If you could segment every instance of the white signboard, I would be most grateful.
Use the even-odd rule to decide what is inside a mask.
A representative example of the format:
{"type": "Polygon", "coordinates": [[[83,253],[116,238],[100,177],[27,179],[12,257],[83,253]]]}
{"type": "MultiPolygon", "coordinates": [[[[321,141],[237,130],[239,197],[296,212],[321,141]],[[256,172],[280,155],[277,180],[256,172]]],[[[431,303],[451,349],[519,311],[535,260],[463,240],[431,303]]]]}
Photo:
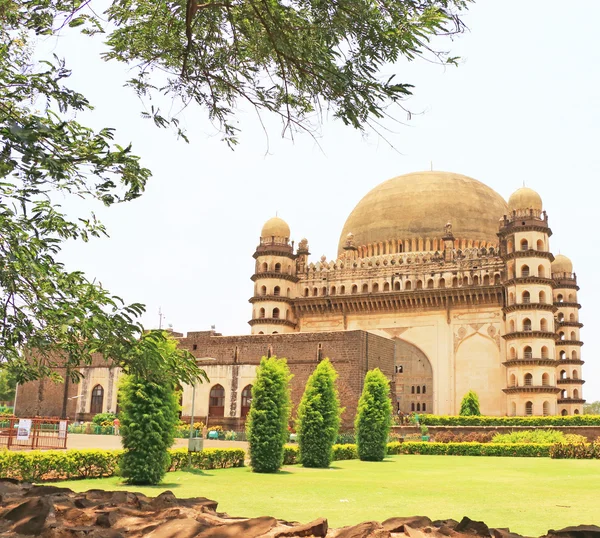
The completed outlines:
{"type": "Polygon", "coordinates": [[[59,423],[59,431],[58,435],[59,439],[63,439],[66,438],[67,430],[67,421],[62,419],[59,423]]]}
{"type": "Polygon", "coordinates": [[[17,435],[17,440],[28,440],[30,435],[32,423],[32,419],[20,419],[19,421],[17,435]]]}

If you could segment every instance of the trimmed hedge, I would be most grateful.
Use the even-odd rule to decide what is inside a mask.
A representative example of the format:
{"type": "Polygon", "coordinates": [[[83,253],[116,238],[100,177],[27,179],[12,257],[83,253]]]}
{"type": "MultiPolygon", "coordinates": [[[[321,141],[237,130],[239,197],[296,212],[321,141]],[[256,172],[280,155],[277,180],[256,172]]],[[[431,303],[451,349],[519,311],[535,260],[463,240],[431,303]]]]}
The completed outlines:
{"type": "MultiPolygon", "coordinates": [[[[119,462],[124,450],[96,450],[92,449],[76,450],[71,449],[63,451],[38,451],[24,452],[0,451],[0,477],[17,479],[29,482],[37,482],[45,480],[78,479],[107,477],[118,474],[119,462]]],[[[244,465],[245,451],[241,449],[222,449],[210,448],[196,453],[192,453],[192,467],[200,469],[209,469],[233,467],[240,467],[244,465]]],[[[170,472],[186,468],[188,461],[188,454],[187,449],[173,449],[168,451],[171,457],[171,463],[170,472]]]]}
{"type": "Polygon", "coordinates": [[[481,416],[456,416],[426,415],[419,415],[419,420],[420,424],[431,426],[596,426],[600,425],[600,415],[543,416],[521,417],[503,417],[481,416]]]}
{"type": "Polygon", "coordinates": [[[520,457],[549,457],[552,444],[503,444],[481,443],[447,443],[425,442],[406,442],[400,444],[399,453],[404,454],[433,455],[487,456],[520,457]]]}
{"type": "Polygon", "coordinates": [[[557,443],[553,445],[550,450],[550,457],[557,459],[600,459],[600,440],[593,443],[557,443]]]}
{"type": "MultiPolygon", "coordinates": [[[[333,453],[333,461],[358,459],[357,444],[337,444],[332,447],[333,453]]],[[[299,456],[299,450],[297,445],[284,445],[284,465],[291,465],[300,463],[299,456]]],[[[398,442],[391,442],[387,444],[387,455],[393,455],[400,454],[399,448],[402,444],[398,442]]]]}

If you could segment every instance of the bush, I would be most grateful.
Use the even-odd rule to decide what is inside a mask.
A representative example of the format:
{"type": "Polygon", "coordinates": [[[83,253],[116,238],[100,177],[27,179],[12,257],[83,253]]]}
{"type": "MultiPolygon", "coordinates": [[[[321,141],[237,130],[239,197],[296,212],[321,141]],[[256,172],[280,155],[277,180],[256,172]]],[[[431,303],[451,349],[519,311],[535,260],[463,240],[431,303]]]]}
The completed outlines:
{"type": "Polygon", "coordinates": [[[568,444],[587,443],[587,439],[585,436],[577,434],[565,434],[564,437],[564,443],[568,444]]]}
{"type": "Polygon", "coordinates": [[[600,415],[543,416],[519,417],[466,416],[420,415],[420,422],[429,426],[540,426],[600,426],[600,415]]]}
{"type": "Polygon", "coordinates": [[[99,426],[105,426],[112,425],[114,421],[117,417],[117,415],[113,413],[100,413],[93,416],[92,423],[99,426]]]}
{"type": "MultiPolygon", "coordinates": [[[[0,477],[5,478],[11,478],[31,482],[37,482],[45,480],[74,479],[96,478],[113,476],[117,472],[124,450],[85,450],[41,451],[22,452],[0,451],[0,477]]],[[[192,454],[192,467],[200,469],[210,469],[232,467],[240,467],[244,465],[245,453],[242,449],[207,449],[192,454]]],[[[171,466],[169,470],[174,471],[187,467],[188,461],[188,453],[186,449],[175,449],[169,451],[171,458],[171,466]]]]}
{"type": "Polygon", "coordinates": [[[398,453],[405,454],[440,455],[486,456],[523,457],[549,457],[552,445],[548,444],[504,444],[482,443],[459,443],[415,442],[405,442],[400,444],[398,453]]]}
{"type": "Polygon", "coordinates": [[[254,472],[276,472],[282,466],[284,459],[284,445],[288,438],[287,430],[291,408],[289,383],[291,376],[285,359],[269,358],[263,357],[257,372],[256,380],[252,388],[252,403],[247,419],[247,436],[249,444],[250,463],[254,472]]]}
{"type": "Polygon", "coordinates": [[[527,431],[516,431],[504,434],[499,433],[494,435],[491,443],[502,444],[528,443],[541,444],[550,444],[564,442],[565,436],[563,432],[559,430],[529,430],[527,431]]]}
{"type": "Polygon", "coordinates": [[[480,411],[479,400],[477,395],[474,391],[470,390],[462,399],[459,415],[462,416],[477,416],[481,415],[480,411]]]}
{"type": "Polygon", "coordinates": [[[341,412],[338,394],[335,384],[337,374],[328,358],[318,364],[306,383],[305,390],[298,408],[297,430],[297,440],[300,452],[300,459],[303,466],[317,468],[328,468],[332,460],[332,447],[338,434],[341,412]]]}
{"type": "Polygon", "coordinates": [[[225,432],[224,436],[225,440],[231,441],[235,441],[237,438],[237,434],[235,431],[231,430],[226,432],[225,432]]]}
{"type": "Polygon", "coordinates": [[[553,445],[550,450],[550,457],[557,459],[600,459],[600,442],[596,441],[593,443],[557,443],[553,445]]]}
{"type": "Polygon", "coordinates": [[[360,459],[364,461],[381,461],[385,457],[388,438],[391,425],[391,417],[392,407],[389,392],[390,394],[389,382],[382,372],[377,368],[366,373],[362,395],[359,400],[357,414],[355,421],[355,429],[357,438],[358,452],[360,459]]]}
{"type": "Polygon", "coordinates": [[[125,450],[121,463],[122,476],[131,484],[158,484],[171,465],[170,457],[168,451],[174,441],[179,408],[177,395],[172,382],[168,379],[161,383],[128,376],[122,382],[119,396],[120,400],[122,420],[121,430],[123,446],[125,450]]]}
{"type": "Polygon", "coordinates": [[[356,437],[354,432],[340,432],[337,436],[335,443],[336,444],[355,444],[356,442],[356,437]]]}

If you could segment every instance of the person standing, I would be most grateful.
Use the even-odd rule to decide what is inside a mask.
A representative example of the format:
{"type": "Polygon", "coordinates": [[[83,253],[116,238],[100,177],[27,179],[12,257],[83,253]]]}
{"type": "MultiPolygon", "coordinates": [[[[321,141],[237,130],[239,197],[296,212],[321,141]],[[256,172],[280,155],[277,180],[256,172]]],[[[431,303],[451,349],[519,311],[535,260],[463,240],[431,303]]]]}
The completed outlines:
{"type": "Polygon", "coordinates": [[[114,435],[119,435],[120,427],[120,422],[118,418],[115,418],[113,422],[113,431],[114,435]]]}

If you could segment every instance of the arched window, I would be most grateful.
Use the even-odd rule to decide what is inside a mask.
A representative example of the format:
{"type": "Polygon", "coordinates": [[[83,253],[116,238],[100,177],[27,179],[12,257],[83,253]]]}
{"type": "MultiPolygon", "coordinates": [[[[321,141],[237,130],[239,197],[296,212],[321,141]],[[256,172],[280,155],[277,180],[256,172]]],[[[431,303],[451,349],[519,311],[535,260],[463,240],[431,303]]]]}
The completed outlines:
{"type": "Polygon", "coordinates": [[[259,318],[265,318],[266,313],[264,308],[261,308],[259,311],[259,318]]]}
{"type": "Polygon", "coordinates": [[[478,275],[475,275],[473,278],[473,285],[479,285],[479,279],[478,275]]]}
{"type": "Polygon", "coordinates": [[[438,287],[441,288],[445,288],[445,280],[444,278],[440,278],[438,282],[438,287]]]}
{"type": "Polygon", "coordinates": [[[483,278],[483,285],[486,286],[490,285],[490,277],[487,273],[483,278]]]}
{"type": "Polygon", "coordinates": [[[368,293],[368,284],[363,284],[362,287],[362,293],[368,293]]]}
{"type": "Polygon", "coordinates": [[[512,359],[516,359],[516,351],[514,347],[511,347],[510,350],[510,358],[512,359]]]}
{"type": "Polygon", "coordinates": [[[561,390],[560,397],[562,399],[567,399],[568,397],[568,395],[566,389],[562,389],[564,390],[561,390]]]}
{"type": "Polygon", "coordinates": [[[330,292],[331,295],[335,295],[337,290],[336,291],[336,286],[332,286],[330,292]]]}
{"type": "Polygon", "coordinates": [[[411,393],[414,394],[415,392],[415,386],[412,386],[411,389],[411,393]]]}
{"type": "Polygon", "coordinates": [[[569,294],[568,298],[568,302],[573,303],[575,302],[575,295],[571,293],[572,294],[569,294]]]}
{"type": "Polygon", "coordinates": [[[357,285],[353,285],[351,289],[351,293],[353,294],[357,294],[358,290],[358,289],[357,285]]]}
{"type": "Polygon", "coordinates": [[[507,253],[512,253],[514,248],[512,241],[508,241],[507,244],[507,253]]]}
{"type": "Polygon", "coordinates": [[[509,325],[509,332],[515,332],[515,322],[514,320],[510,320],[509,325]]]}
{"type": "Polygon", "coordinates": [[[314,297],[318,296],[318,288],[314,287],[313,290],[313,296],[316,296],[314,297]]]}
{"type": "Polygon", "coordinates": [[[546,319],[544,318],[543,317],[540,321],[540,331],[545,332],[549,331],[548,330],[548,323],[546,319]]]}
{"type": "Polygon", "coordinates": [[[396,281],[394,284],[394,290],[396,291],[400,291],[401,289],[401,283],[400,281],[396,281]]]}
{"type": "Polygon", "coordinates": [[[426,411],[426,403],[423,403],[422,406],[422,411],[426,411]]]}
{"type": "Polygon", "coordinates": [[[573,389],[573,398],[575,399],[579,399],[579,393],[578,389],[573,389]]]}
{"type": "Polygon", "coordinates": [[[573,330],[570,334],[570,340],[572,341],[576,341],[577,339],[576,334],[573,330]]]}
{"type": "Polygon", "coordinates": [[[325,287],[323,287],[321,291],[322,291],[322,296],[326,296],[327,294],[327,288],[325,287]]]}
{"type": "Polygon", "coordinates": [[[433,279],[429,279],[427,283],[427,289],[433,289],[434,287],[434,283],[433,279]]]}
{"type": "Polygon", "coordinates": [[[548,373],[544,373],[543,375],[542,373],[542,386],[549,386],[550,382],[550,378],[548,373]]]}
{"type": "Polygon", "coordinates": [[[561,412],[562,417],[563,416],[567,416],[568,415],[568,411],[565,409],[564,408],[561,412]]]}
{"type": "Polygon", "coordinates": [[[521,277],[526,277],[530,276],[530,270],[528,265],[523,265],[521,268],[521,277]]]}
{"type": "Polygon", "coordinates": [[[546,303],[546,295],[544,291],[540,291],[539,294],[539,303],[544,304],[546,303]]]}
{"type": "Polygon", "coordinates": [[[279,296],[280,294],[280,288],[279,286],[275,286],[273,292],[274,296],[279,296]]]}
{"type": "Polygon", "coordinates": [[[572,373],[572,378],[574,379],[578,379],[578,374],[577,370],[573,370],[572,373]]]}
{"type": "Polygon", "coordinates": [[[250,409],[252,396],[251,392],[252,390],[252,385],[248,385],[242,390],[241,405],[241,418],[246,418],[247,415],[250,409]]]}
{"type": "Polygon", "coordinates": [[[416,393],[419,394],[421,393],[421,389],[420,386],[417,386],[416,389],[416,393]]]}
{"type": "Polygon", "coordinates": [[[574,415],[579,415],[579,410],[577,409],[574,410],[574,415]]]}
{"type": "Polygon", "coordinates": [[[524,357],[524,359],[531,359],[533,356],[532,349],[530,346],[526,346],[523,351],[524,357]]]}
{"type": "Polygon", "coordinates": [[[386,292],[390,291],[390,286],[389,282],[385,282],[384,285],[383,291],[386,292]]]}
{"type": "Polygon", "coordinates": [[[276,263],[274,267],[275,272],[280,273],[281,273],[281,265],[280,263],[276,263]]]}
{"type": "MultiPolygon", "coordinates": [[[[577,353],[574,349],[571,354],[571,358],[574,360],[578,360],[577,353]]],[[[562,358],[566,358],[566,353],[564,351],[560,353],[564,354],[562,358]]]]}
{"type": "Polygon", "coordinates": [[[543,416],[548,416],[550,413],[550,405],[548,401],[544,401],[546,402],[543,402],[543,416]]]}
{"type": "Polygon", "coordinates": [[[304,297],[308,297],[309,295],[309,288],[305,288],[304,291],[304,297]]]}
{"type": "Polygon", "coordinates": [[[572,312],[569,316],[569,321],[574,322],[576,321],[575,316],[572,312]]]}
{"type": "Polygon", "coordinates": [[[458,279],[457,277],[453,277],[452,282],[452,287],[458,287],[458,279]]]}
{"type": "Polygon", "coordinates": [[[469,280],[467,276],[466,275],[463,279],[463,286],[468,286],[469,284],[469,280]]]}
{"type": "Polygon", "coordinates": [[[510,377],[510,387],[517,387],[516,378],[515,374],[512,374],[510,377]]]}
{"type": "Polygon", "coordinates": [[[565,338],[565,334],[562,330],[559,334],[559,340],[563,341],[565,338]]]}
{"type": "Polygon", "coordinates": [[[565,370],[561,370],[559,376],[560,374],[560,379],[562,380],[566,379],[566,372],[565,370]]]}
{"type": "Polygon", "coordinates": [[[345,287],[343,284],[340,288],[340,292],[338,292],[342,295],[346,294],[345,293],[345,287]]]}
{"type": "Polygon", "coordinates": [[[219,383],[211,388],[209,398],[209,416],[214,417],[224,417],[225,394],[225,390],[219,383]]]}
{"type": "Polygon", "coordinates": [[[528,416],[532,416],[533,414],[533,404],[531,401],[527,401],[525,405],[525,415],[528,416]]]}
{"type": "Polygon", "coordinates": [[[265,333],[263,331],[259,331],[258,333],[259,335],[263,335],[265,333]]]}
{"type": "Polygon", "coordinates": [[[417,411],[420,411],[421,409],[420,403],[417,403],[417,408],[416,406],[417,411]]]}
{"type": "Polygon", "coordinates": [[[538,268],[538,277],[544,278],[546,277],[546,273],[545,269],[543,265],[539,265],[538,268]]]}
{"type": "Polygon", "coordinates": [[[265,262],[264,262],[261,267],[261,271],[263,272],[267,272],[268,270],[268,264],[265,262]]]}
{"type": "Polygon", "coordinates": [[[405,290],[411,290],[412,288],[412,284],[410,280],[407,280],[405,286],[405,290]]]}
{"type": "Polygon", "coordinates": [[[544,249],[544,244],[542,240],[540,238],[537,242],[537,250],[539,251],[543,251],[544,249]]]}
{"type": "Polygon", "coordinates": [[[374,293],[378,293],[379,291],[379,285],[378,283],[374,283],[372,287],[372,292],[374,293]]]}
{"type": "Polygon", "coordinates": [[[564,298],[562,294],[558,294],[557,297],[557,301],[558,303],[562,303],[564,300],[564,298]]]}
{"type": "Polygon", "coordinates": [[[514,304],[514,295],[511,291],[509,294],[508,301],[509,306],[514,304]]]}
{"type": "Polygon", "coordinates": [[[522,302],[525,304],[529,304],[530,302],[530,292],[528,291],[524,291],[522,295],[522,302]]]}
{"type": "Polygon", "coordinates": [[[498,273],[494,275],[494,283],[495,285],[499,285],[501,282],[501,277],[498,273]]]}
{"type": "Polygon", "coordinates": [[[416,289],[421,289],[423,288],[423,284],[421,280],[417,280],[416,285],[416,289]]]}
{"type": "Polygon", "coordinates": [[[422,388],[422,394],[426,394],[426,387],[425,384],[422,388]]]}
{"type": "Polygon", "coordinates": [[[415,403],[413,403],[415,402],[411,403],[411,411],[413,411],[414,413],[415,409],[415,403]]]}
{"type": "Polygon", "coordinates": [[[262,296],[266,296],[267,294],[267,290],[266,286],[262,286],[261,289],[261,294],[262,296]]]}
{"type": "Polygon", "coordinates": [[[272,318],[275,319],[279,319],[280,315],[280,311],[279,308],[274,308],[272,312],[272,318]]]}
{"type": "Polygon", "coordinates": [[[291,292],[290,288],[287,288],[287,297],[289,298],[291,296],[291,292]]]}
{"type": "Polygon", "coordinates": [[[564,320],[564,313],[560,312],[559,312],[557,316],[557,318],[559,322],[563,322],[564,320]]]}
{"type": "Polygon", "coordinates": [[[549,352],[548,347],[544,346],[542,346],[541,351],[541,358],[544,359],[549,359],[549,352]]]}
{"type": "Polygon", "coordinates": [[[99,384],[93,387],[91,399],[90,414],[95,415],[103,412],[103,402],[104,390],[102,386],[99,384]]]}
{"type": "Polygon", "coordinates": [[[532,386],[533,384],[533,377],[531,373],[527,373],[524,377],[524,385],[527,386],[532,386]]]}
{"type": "Polygon", "coordinates": [[[528,332],[532,331],[532,324],[530,319],[529,318],[525,318],[523,321],[523,331],[528,332]]]}
{"type": "Polygon", "coordinates": [[[565,360],[566,358],[566,353],[563,349],[562,351],[560,351],[559,355],[559,359],[561,360],[565,360]]]}
{"type": "Polygon", "coordinates": [[[528,242],[526,239],[522,239],[520,243],[521,251],[525,251],[529,249],[528,242]]]}

